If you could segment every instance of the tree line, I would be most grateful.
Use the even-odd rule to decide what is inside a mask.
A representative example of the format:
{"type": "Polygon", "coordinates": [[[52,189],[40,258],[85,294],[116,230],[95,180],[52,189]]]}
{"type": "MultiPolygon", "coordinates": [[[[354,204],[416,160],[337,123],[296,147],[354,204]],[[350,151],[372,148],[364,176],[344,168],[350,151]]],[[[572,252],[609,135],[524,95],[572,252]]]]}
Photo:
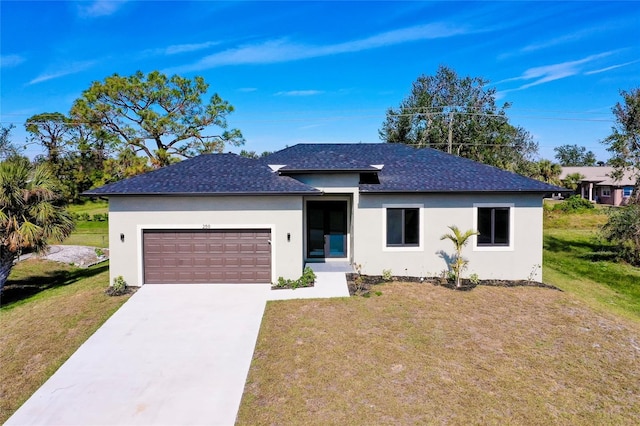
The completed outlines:
{"type": "MultiPolygon", "coordinates": [[[[76,202],[85,190],[129,177],[203,153],[222,152],[226,146],[241,146],[245,141],[240,129],[228,129],[227,117],[235,110],[231,104],[216,94],[205,100],[209,86],[202,77],[186,78],[176,75],[169,77],[157,71],[146,74],[138,72],[130,76],[113,75],[91,84],[73,104],[69,112],[47,112],[34,115],[26,120],[27,143],[39,145],[44,153],[35,158],[36,163],[46,164],[59,179],[66,199],[76,202]]],[[[408,96],[395,108],[389,108],[379,131],[380,138],[385,142],[407,144],[418,147],[430,147],[558,185],[574,186],[577,175],[563,183],[559,179],[562,166],[587,166],[597,164],[594,153],[579,145],[565,145],[555,148],[557,162],[538,158],[538,145],[528,131],[511,123],[507,114],[510,104],[497,105],[495,90],[481,77],[461,77],[451,68],[440,66],[434,75],[417,77],[408,96]]],[[[10,128],[2,127],[0,158],[17,155],[18,151],[8,141],[10,128]]],[[[241,155],[259,157],[255,152],[242,150],[241,155]]]]}

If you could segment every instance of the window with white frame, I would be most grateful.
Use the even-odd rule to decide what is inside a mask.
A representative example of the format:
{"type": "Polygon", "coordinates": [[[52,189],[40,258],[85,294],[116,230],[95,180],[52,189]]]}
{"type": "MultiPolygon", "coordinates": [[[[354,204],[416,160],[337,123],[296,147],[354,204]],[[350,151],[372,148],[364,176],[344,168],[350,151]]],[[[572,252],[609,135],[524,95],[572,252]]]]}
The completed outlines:
{"type": "Polygon", "coordinates": [[[604,197],[610,197],[611,195],[611,188],[608,186],[605,186],[601,187],[601,196],[604,197]]]}
{"type": "Polygon", "coordinates": [[[477,208],[477,232],[478,230],[477,243],[477,247],[508,247],[511,243],[511,207],[499,206],[483,206],[477,208]]]}
{"type": "Polygon", "coordinates": [[[634,186],[625,186],[623,189],[623,197],[629,197],[632,195],[634,186]]]}
{"type": "Polygon", "coordinates": [[[420,209],[416,207],[395,207],[386,209],[386,247],[418,247],[420,242],[420,209]]]}

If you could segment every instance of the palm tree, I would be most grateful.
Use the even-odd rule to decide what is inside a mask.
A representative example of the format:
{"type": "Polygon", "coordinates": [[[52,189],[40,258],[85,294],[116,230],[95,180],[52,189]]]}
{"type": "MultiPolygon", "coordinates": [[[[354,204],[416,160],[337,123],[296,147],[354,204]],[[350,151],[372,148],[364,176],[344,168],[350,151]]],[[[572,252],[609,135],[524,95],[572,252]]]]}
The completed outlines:
{"type": "Polygon", "coordinates": [[[467,244],[472,235],[478,235],[478,232],[471,230],[467,230],[466,232],[462,233],[456,225],[447,227],[453,232],[442,235],[439,239],[443,240],[448,239],[453,242],[456,253],[452,259],[450,265],[455,275],[456,281],[456,288],[461,287],[461,274],[468,264],[468,260],[462,257],[462,250],[467,244]]]}
{"type": "Polygon", "coordinates": [[[572,189],[575,193],[580,183],[585,177],[585,176],[579,173],[571,173],[573,174],[569,174],[562,180],[562,184],[567,188],[572,189]]]}
{"type": "Polygon", "coordinates": [[[562,168],[559,164],[551,162],[550,160],[542,159],[536,164],[535,178],[544,182],[555,185],[560,185],[561,183],[559,177],[562,172],[562,168]]]}
{"type": "Polygon", "coordinates": [[[0,292],[4,286],[16,259],[22,250],[27,248],[39,253],[46,250],[50,242],[60,241],[67,237],[74,228],[74,224],[68,212],[58,204],[60,199],[56,180],[45,164],[34,168],[25,157],[0,163],[0,292]]]}

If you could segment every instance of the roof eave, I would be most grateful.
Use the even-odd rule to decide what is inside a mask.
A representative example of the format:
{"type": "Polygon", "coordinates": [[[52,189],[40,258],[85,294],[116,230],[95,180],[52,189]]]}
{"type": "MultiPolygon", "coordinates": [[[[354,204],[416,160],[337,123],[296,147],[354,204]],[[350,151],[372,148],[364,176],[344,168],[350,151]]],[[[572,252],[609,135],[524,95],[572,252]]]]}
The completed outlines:
{"type": "Polygon", "coordinates": [[[102,197],[125,196],[152,196],[175,197],[182,197],[187,196],[191,197],[196,196],[275,196],[316,195],[321,195],[322,191],[316,190],[318,191],[283,191],[255,192],[160,192],[156,193],[148,192],[130,192],[124,193],[120,192],[96,193],[85,192],[79,195],[87,197],[102,197]]]}
{"type": "Polygon", "coordinates": [[[574,191],[566,189],[556,189],[552,188],[547,190],[407,190],[396,190],[388,189],[376,190],[360,189],[359,193],[376,194],[392,194],[396,193],[409,194],[475,194],[481,193],[514,194],[536,194],[559,193],[573,193],[574,191]]]}
{"type": "Polygon", "coordinates": [[[368,168],[364,169],[287,169],[283,170],[283,169],[278,170],[278,173],[282,175],[295,174],[306,174],[310,173],[325,174],[350,173],[362,173],[367,172],[372,173],[381,171],[380,169],[372,168],[368,168]]]}

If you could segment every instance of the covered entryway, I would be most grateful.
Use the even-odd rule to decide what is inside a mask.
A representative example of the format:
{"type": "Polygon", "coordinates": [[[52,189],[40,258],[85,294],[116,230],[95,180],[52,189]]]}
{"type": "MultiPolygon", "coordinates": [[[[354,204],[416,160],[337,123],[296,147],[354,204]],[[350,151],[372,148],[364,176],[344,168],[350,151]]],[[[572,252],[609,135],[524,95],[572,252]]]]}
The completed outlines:
{"type": "Polygon", "coordinates": [[[145,284],[233,283],[270,283],[272,279],[271,274],[271,231],[267,229],[163,230],[143,230],[143,271],[145,284]]]}
{"type": "Polygon", "coordinates": [[[306,237],[307,251],[306,255],[308,259],[338,258],[343,258],[347,257],[347,234],[348,226],[347,201],[307,201],[306,206],[307,215],[306,220],[307,233],[306,237]]]}

